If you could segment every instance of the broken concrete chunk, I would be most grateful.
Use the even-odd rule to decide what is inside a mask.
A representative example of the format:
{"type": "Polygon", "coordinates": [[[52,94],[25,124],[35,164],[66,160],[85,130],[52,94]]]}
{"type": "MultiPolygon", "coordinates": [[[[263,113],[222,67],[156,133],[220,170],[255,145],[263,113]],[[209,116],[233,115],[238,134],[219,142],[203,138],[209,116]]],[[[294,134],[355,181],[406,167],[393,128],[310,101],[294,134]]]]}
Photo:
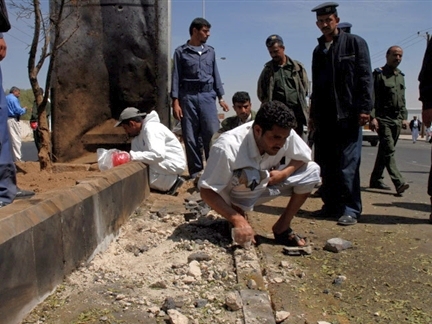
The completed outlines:
{"type": "Polygon", "coordinates": [[[342,251],[347,249],[352,248],[352,243],[349,241],[345,240],[341,238],[331,238],[333,239],[329,239],[323,249],[331,252],[338,253],[342,251]]]}

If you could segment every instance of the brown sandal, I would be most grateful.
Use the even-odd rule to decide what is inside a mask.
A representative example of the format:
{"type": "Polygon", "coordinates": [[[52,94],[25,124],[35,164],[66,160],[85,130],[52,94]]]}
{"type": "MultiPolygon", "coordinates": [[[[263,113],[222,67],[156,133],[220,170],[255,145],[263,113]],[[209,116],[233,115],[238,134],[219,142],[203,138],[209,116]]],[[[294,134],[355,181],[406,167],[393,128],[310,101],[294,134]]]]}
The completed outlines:
{"type": "Polygon", "coordinates": [[[273,233],[275,238],[275,241],[279,244],[287,246],[298,247],[304,247],[309,245],[309,241],[307,237],[302,237],[296,233],[290,228],[287,229],[287,230],[279,234],[273,233]],[[300,244],[301,239],[305,241],[305,244],[300,244]]]}

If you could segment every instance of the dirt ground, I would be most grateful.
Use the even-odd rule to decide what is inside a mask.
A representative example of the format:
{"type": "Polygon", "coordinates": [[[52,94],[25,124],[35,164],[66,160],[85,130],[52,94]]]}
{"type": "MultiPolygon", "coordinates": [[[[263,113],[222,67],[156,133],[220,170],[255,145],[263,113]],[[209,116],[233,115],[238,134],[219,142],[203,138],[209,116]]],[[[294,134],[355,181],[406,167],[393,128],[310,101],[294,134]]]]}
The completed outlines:
{"type": "MultiPolygon", "coordinates": [[[[336,324],[355,323],[432,323],[432,225],[428,224],[429,203],[423,199],[407,193],[402,197],[396,197],[390,193],[362,188],[364,211],[360,224],[350,227],[339,227],[333,219],[314,219],[310,213],[321,208],[321,199],[309,198],[291,225],[297,232],[310,238],[314,248],[312,255],[295,257],[284,255],[281,247],[272,242],[271,227],[285,205],[288,198],[279,198],[266,205],[259,207],[249,216],[257,234],[270,238],[258,246],[257,252],[261,259],[263,273],[267,280],[274,310],[285,310],[292,314],[284,323],[316,323],[321,320],[336,324]],[[353,247],[340,253],[333,253],[322,250],[327,240],[338,236],[353,243],[353,247]],[[297,269],[293,271],[287,270],[286,261],[290,265],[287,269],[297,269]],[[285,261],[285,266],[280,265],[285,261]]],[[[100,171],[65,172],[46,174],[28,165],[25,172],[18,172],[18,182],[22,188],[34,190],[38,193],[74,185],[76,181],[100,171]]],[[[154,273],[164,273],[176,257],[173,249],[184,256],[185,252],[181,248],[164,243],[158,259],[154,252],[141,256],[140,264],[146,265],[154,273]]],[[[62,323],[61,319],[49,315],[50,309],[56,309],[69,302],[64,296],[71,296],[70,291],[64,294],[64,287],[58,290],[50,300],[34,311],[26,323],[62,323]]],[[[67,323],[146,323],[144,319],[139,320],[131,318],[114,319],[100,311],[94,316],[83,311],[78,319],[63,321],[67,323]]],[[[201,317],[197,316],[194,323],[236,323],[241,319],[228,312],[219,313],[201,317]]],[[[98,293],[106,296],[106,308],[114,306],[124,310],[124,305],[115,304],[118,286],[111,283],[124,280],[120,275],[98,293]]],[[[96,282],[103,283],[108,276],[97,271],[102,267],[100,263],[113,261],[100,256],[88,270],[79,270],[96,282]]],[[[212,242],[206,249],[222,252],[223,263],[231,265],[226,238],[212,242]]],[[[140,298],[143,305],[150,307],[152,299],[165,297],[166,290],[148,289],[139,292],[149,294],[140,298]]],[[[224,284],[211,286],[211,290],[206,293],[200,291],[201,297],[216,296],[233,282],[227,279],[224,284]]],[[[130,289],[134,290],[148,282],[145,278],[134,277],[128,284],[130,289]]],[[[184,231],[183,218],[176,218],[168,221],[173,227],[171,231],[184,231]]],[[[161,199],[162,195],[152,194],[152,199],[169,207],[174,200],[161,199]]],[[[127,243],[117,240],[107,253],[116,253],[122,258],[118,245],[127,243]]],[[[175,199],[179,205],[191,188],[186,186],[175,199]]],[[[136,223],[131,223],[125,230],[136,229],[136,223]]],[[[133,240],[133,232],[128,232],[128,240],[133,240]]],[[[160,242],[170,235],[161,235],[159,237],[160,242]]],[[[157,323],[165,323],[162,317],[157,323]]],[[[108,273],[117,273],[113,268],[108,273]]],[[[73,275],[68,281],[74,282],[73,275]]],[[[141,234],[135,233],[137,239],[141,234]]],[[[187,246],[186,251],[192,251],[187,246]]]]}

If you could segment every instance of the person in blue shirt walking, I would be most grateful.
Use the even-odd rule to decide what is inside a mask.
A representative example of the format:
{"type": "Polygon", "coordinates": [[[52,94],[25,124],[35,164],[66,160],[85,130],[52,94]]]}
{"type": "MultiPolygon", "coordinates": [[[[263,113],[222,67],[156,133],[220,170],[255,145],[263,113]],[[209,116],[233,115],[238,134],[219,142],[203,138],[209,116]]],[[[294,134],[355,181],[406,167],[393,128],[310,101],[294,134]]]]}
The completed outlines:
{"type": "Polygon", "coordinates": [[[20,89],[14,86],[10,89],[10,93],[6,97],[7,106],[8,110],[8,125],[12,146],[13,156],[15,162],[21,161],[21,133],[20,116],[26,113],[26,107],[21,107],[19,100],[20,93],[20,89]]]}
{"type": "Polygon", "coordinates": [[[220,124],[218,117],[216,105],[216,97],[224,111],[228,111],[229,107],[223,99],[224,91],[222,82],[217,67],[214,48],[205,43],[210,35],[211,24],[203,18],[195,18],[189,27],[190,39],[175,50],[173,61],[172,86],[171,92],[172,104],[174,118],[181,122],[182,132],[185,145],[189,175],[192,180],[198,177],[203,168],[202,147],[204,150],[205,158],[208,159],[211,139],[214,133],[218,131],[220,124]]]}

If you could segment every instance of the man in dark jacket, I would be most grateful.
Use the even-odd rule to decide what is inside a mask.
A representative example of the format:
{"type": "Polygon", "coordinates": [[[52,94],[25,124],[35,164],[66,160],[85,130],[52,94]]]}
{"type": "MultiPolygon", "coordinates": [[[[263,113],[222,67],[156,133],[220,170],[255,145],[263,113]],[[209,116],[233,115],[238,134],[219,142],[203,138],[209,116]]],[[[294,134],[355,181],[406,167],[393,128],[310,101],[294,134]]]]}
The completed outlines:
{"type": "MultiPolygon", "coordinates": [[[[432,42],[429,40],[427,48],[424,57],[421,71],[418,78],[419,82],[419,88],[420,96],[419,100],[422,101],[422,116],[423,122],[428,128],[431,124],[432,120],[432,42]]],[[[432,206],[432,163],[431,168],[429,173],[428,186],[428,195],[431,196],[431,208],[432,206]]],[[[430,216],[430,223],[432,223],[432,213],[430,216]]]]}
{"type": "Polygon", "coordinates": [[[312,72],[313,89],[311,99],[310,121],[309,126],[311,130],[316,132],[315,143],[315,149],[320,153],[320,163],[323,184],[322,193],[323,207],[316,216],[331,217],[337,217],[339,225],[355,225],[362,211],[359,173],[362,139],[362,126],[369,121],[372,104],[372,92],[373,84],[368,46],[366,42],[359,36],[346,33],[336,27],[339,22],[336,8],[339,4],[331,2],[316,6],[312,11],[316,12],[317,18],[316,24],[323,34],[318,40],[318,45],[313,51],[312,72]]]}

